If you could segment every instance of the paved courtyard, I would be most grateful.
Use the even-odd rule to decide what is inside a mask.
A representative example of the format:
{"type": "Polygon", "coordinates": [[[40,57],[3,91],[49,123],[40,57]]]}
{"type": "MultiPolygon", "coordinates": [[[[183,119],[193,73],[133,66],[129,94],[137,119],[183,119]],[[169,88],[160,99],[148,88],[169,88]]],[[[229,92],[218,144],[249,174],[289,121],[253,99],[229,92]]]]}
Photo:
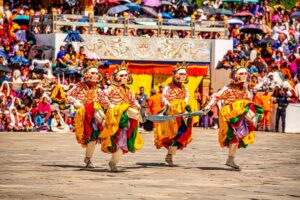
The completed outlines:
{"type": "Polygon", "coordinates": [[[227,149],[221,149],[217,142],[217,130],[206,130],[194,128],[194,141],[184,150],[177,153],[174,160],[177,167],[167,167],[164,163],[165,149],[156,150],[153,144],[153,136],[150,132],[143,134],[145,141],[143,149],[134,154],[126,154],[120,164],[121,172],[111,173],[108,169],[108,163],[110,156],[101,152],[98,146],[94,159],[95,169],[87,169],[83,168],[84,151],[76,142],[73,134],[35,133],[0,133],[0,199],[28,199],[32,200],[51,199],[98,199],[209,199],[300,199],[300,134],[257,133],[255,145],[251,145],[246,149],[239,150],[236,162],[242,167],[242,171],[235,171],[224,165],[227,157],[227,149]]]}

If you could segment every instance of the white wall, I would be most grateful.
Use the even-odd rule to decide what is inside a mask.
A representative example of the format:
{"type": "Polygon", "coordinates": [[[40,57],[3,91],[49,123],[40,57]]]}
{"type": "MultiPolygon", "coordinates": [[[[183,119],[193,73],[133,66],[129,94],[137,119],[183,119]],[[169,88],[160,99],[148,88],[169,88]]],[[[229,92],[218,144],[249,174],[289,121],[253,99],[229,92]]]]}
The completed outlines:
{"type": "Polygon", "coordinates": [[[215,90],[217,90],[228,84],[230,82],[229,75],[230,71],[228,70],[220,69],[216,69],[217,66],[219,61],[221,61],[228,50],[233,50],[233,41],[231,40],[214,40],[212,41],[211,60],[210,67],[211,83],[211,87],[215,90]]]}

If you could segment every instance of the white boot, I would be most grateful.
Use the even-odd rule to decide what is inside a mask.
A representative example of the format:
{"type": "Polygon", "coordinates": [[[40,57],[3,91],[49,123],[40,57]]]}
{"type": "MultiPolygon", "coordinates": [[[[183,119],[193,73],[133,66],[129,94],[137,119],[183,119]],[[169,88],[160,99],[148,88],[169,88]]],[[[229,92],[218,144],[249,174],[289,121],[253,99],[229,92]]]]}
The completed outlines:
{"type": "Polygon", "coordinates": [[[170,166],[174,166],[173,159],[173,155],[175,155],[177,150],[177,147],[175,146],[170,146],[168,149],[168,154],[166,155],[165,160],[168,164],[170,166]]]}
{"type": "Polygon", "coordinates": [[[116,165],[117,164],[112,161],[110,161],[109,164],[109,166],[111,170],[111,172],[118,172],[118,170],[116,165]]]}
{"type": "Polygon", "coordinates": [[[91,160],[91,159],[93,156],[96,145],[96,141],[92,141],[87,144],[86,152],[86,156],[84,160],[85,165],[86,163],[86,168],[93,168],[95,167],[91,160]]]}
{"type": "Polygon", "coordinates": [[[226,165],[231,167],[235,169],[240,169],[240,167],[239,166],[235,164],[234,160],[238,146],[238,144],[234,143],[232,144],[230,144],[229,147],[229,153],[228,158],[226,162],[226,165]]]}
{"type": "Polygon", "coordinates": [[[113,154],[109,163],[109,166],[112,172],[116,172],[118,171],[117,167],[117,163],[118,163],[123,153],[124,152],[120,149],[119,149],[114,153],[113,154]]]}
{"type": "Polygon", "coordinates": [[[237,165],[236,165],[234,161],[234,157],[233,156],[229,156],[226,162],[226,165],[231,167],[235,169],[239,169],[241,168],[237,165]]]}
{"type": "Polygon", "coordinates": [[[165,158],[165,160],[168,164],[170,166],[174,166],[173,159],[172,160],[173,156],[172,154],[167,154],[165,158]]]}
{"type": "Polygon", "coordinates": [[[86,168],[95,168],[94,164],[91,162],[91,158],[85,157],[84,162],[85,164],[86,162],[86,168]]]}

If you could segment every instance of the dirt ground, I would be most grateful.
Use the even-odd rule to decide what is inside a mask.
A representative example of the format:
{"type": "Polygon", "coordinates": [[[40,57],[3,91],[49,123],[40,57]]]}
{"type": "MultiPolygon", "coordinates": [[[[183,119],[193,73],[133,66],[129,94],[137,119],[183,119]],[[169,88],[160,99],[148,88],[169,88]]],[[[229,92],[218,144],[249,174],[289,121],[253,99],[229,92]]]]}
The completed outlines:
{"type": "Polygon", "coordinates": [[[123,156],[120,165],[120,173],[111,173],[107,165],[111,156],[100,151],[99,145],[93,160],[97,168],[91,169],[84,168],[84,150],[77,143],[72,133],[59,134],[49,133],[0,133],[0,199],[24,199],[28,200],[55,199],[89,199],[181,199],[273,199],[300,199],[300,134],[266,133],[260,132],[256,133],[256,141],[246,149],[239,149],[236,161],[241,167],[242,171],[235,171],[224,165],[227,157],[227,149],[220,148],[217,139],[217,130],[205,130],[195,127],[193,134],[194,139],[190,145],[182,151],[178,151],[174,159],[176,167],[169,167],[164,164],[165,149],[158,150],[153,146],[153,133],[143,133],[145,143],[143,148],[135,154],[130,153],[123,156]]]}

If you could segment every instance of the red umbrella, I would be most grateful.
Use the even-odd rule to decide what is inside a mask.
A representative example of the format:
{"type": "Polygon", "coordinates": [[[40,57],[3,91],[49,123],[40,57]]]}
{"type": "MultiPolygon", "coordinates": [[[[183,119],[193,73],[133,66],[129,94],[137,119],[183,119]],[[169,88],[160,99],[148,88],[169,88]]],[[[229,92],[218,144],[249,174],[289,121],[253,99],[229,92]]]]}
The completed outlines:
{"type": "Polygon", "coordinates": [[[117,0],[103,0],[99,3],[100,5],[108,3],[109,4],[119,4],[121,3],[117,0]]]}
{"type": "Polygon", "coordinates": [[[237,13],[236,12],[235,16],[240,17],[244,17],[253,16],[253,14],[251,12],[247,11],[242,11],[237,13]]]}

